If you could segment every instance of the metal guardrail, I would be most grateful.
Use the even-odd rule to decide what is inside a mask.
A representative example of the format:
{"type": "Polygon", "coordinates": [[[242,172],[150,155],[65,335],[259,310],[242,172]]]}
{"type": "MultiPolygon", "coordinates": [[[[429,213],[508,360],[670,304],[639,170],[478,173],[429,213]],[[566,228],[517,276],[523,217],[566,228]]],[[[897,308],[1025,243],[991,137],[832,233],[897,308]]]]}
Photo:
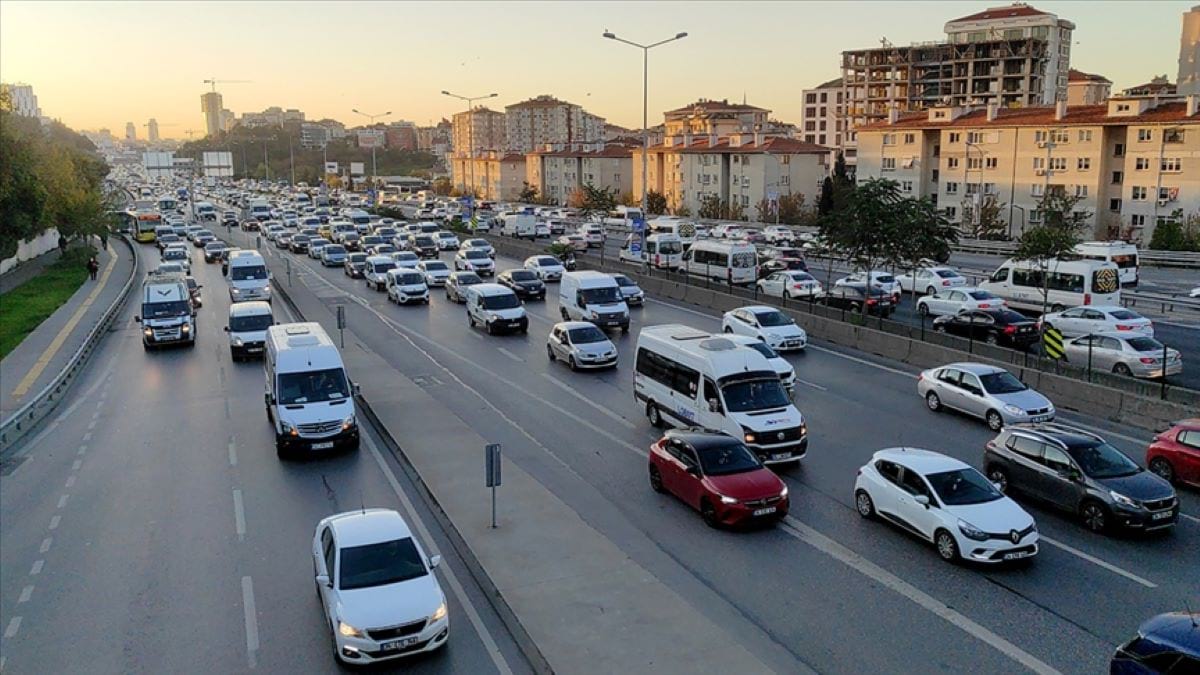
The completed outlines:
{"type": "Polygon", "coordinates": [[[124,236],[115,238],[125,242],[134,257],[129,277],[120,292],[94,326],[59,374],[23,406],[0,424],[0,454],[6,452],[33,429],[56,408],[71,384],[87,364],[100,340],[127,299],[137,277],[138,259],[137,245],[124,236]]]}

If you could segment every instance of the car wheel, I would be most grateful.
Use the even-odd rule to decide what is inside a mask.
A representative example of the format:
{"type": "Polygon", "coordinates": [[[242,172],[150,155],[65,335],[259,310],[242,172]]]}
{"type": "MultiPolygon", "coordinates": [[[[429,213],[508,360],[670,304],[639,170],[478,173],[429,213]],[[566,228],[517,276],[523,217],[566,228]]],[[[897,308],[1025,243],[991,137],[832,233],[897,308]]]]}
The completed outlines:
{"type": "Polygon", "coordinates": [[[1149,463],[1149,469],[1154,473],[1165,480],[1170,483],[1174,483],[1175,479],[1175,472],[1170,462],[1161,457],[1156,457],[1149,463]]]}
{"type": "Polygon", "coordinates": [[[987,344],[995,345],[998,343],[998,339],[996,335],[992,333],[990,333],[986,336],[985,340],[987,344]]]}
{"type": "Polygon", "coordinates": [[[556,361],[556,357],[552,347],[548,343],[547,348],[547,355],[550,362],[553,363],[556,361]]]}
{"type": "Polygon", "coordinates": [[[652,464],[649,468],[649,481],[653,490],[658,493],[664,493],[665,489],[663,485],[661,474],[658,468],[652,464]]]}
{"type": "Polygon", "coordinates": [[[927,305],[923,303],[919,303],[917,307],[918,314],[924,317],[929,316],[929,310],[927,305]]]}
{"type": "Polygon", "coordinates": [[[1066,309],[1064,305],[1060,304],[1055,304],[1051,306],[1051,311],[1054,313],[1058,313],[1063,311],[1066,309]]]}
{"type": "Polygon", "coordinates": [[[489,322],[485,324],[486,333],[489,335],[494,335],[495,331],[494,324],[489,322]]]}
{"type": "Polygon", "coordinates": [[[988,470],[987,477],[993,483],[999,486],[998,490],[1002,493],[1007,493],[1009,485],[1007,474],[1002,468],[997,467],[993,467],[988,470]]]}
{"type": "Polygon", "coordinates": [[[732,334],[733,332],[731,327],[728,326],[724,327],[723,332],[726,334],[732,334]]]}
{"type": "Polygon", "coordinates": [[[564,321],[568,321],[569,319],[568,313],[564,307],[560,307],[560,312],[561,316],[564,321]]]}
{"type": "Polygon", "coordinates": [[[855,498],[856,509],[861,517],[869,519],[874,518],[875,512],[872,499],[865,490],[857,490],[855,498]]]}
{"type": "Polygon", "coordinates": [[[475,326],[475,321],[473,317],[468,312],[468,316],[469,326],[472,328],[476,327],[475,326]]]}
{"type": "Polygon", "coordinates": [[[1081,514],[1084,523],[1087,528],[1094,533],[1102,533],[1108,528],[1108,513],[1106,508],[1100,503],[1093,501],[1087,501],[1081,509],[1081,514]]]}
{"type": "Polygon", "coordinates": [[[946,327],[941,324],[934,324],[933,328],[935,332],[944,334],[946,332],[946,327]]]}
{"type": "Polygon", "coordinates": [[[939,412],[942,407],[940,400],[940,398],[936,392],[931,391],[926,394],[926,402],[928,409],[934,412],[939,412]]]}
{"type": "Polygon", "coordinates": [[[852,302],[849,307],[850,311],[854,313],[861,313],[861,304],[856,302],[852,302]]]}
{"type": "Polygon", "coordinates": [[[959,552],[957,543],[952,534],[948,531],[940,528],[935,534],[935,544],[939,555],[945,562],[957,562],[959,559],[959,552]]]}
{"type": "Polygon", "coordinates": [[[931,286],[927,288],[925,292],[927,296],[931,296],[936,294],[936,290],[931,286]]]}
{"type": "Polygon", "coordinates": [[[1114,367],[1113,372],[1118,375],[1125,376],[1131,376],[1132,374],[1131,370],[1126,364],[1122,363],[1117,363],[1114,367]]]}
{"type": "Polygon", "coordinates": [[[573,355],[568,357],[568,365],[570,370],[574,371],[579,370],[575,359],[573,355]]]}
{"type": "Polygon", "coordinates": [[[276,443],[277,459],[284,460],[288,459],[290,454],[283,443],[277,440],[276,443]]]}
{"type": "Polygon", "coordinates": [[[717,515],[715,507],[707,498],[703,498],[700,505],[701,514],[704,521],[709,527],[715,528],[719,528],[720,524],[717,515]]]}
{"type": "Polygon", "coordinates": [[[664,426],[661,414],[656,404],[652,401],[647,403],[646,414],[649,421],[654,428],[661,428],[664,426]]]}
{"type": "Polygon", "coordinates": [[[985,416],[985,420],[988,426],[992,431],[999,432],[1003,427],[1003,418],[996,410],[988,410],[985,416]]]}

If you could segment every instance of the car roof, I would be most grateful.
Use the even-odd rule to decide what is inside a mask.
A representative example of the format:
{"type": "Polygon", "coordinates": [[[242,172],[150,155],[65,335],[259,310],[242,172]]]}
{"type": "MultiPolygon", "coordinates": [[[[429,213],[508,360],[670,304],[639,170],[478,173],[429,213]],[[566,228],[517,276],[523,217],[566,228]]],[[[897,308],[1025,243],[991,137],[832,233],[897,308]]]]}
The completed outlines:
{"type": "Polygon", "coordinates": [[[762,305],[751,305],[737,308],[732,311],[743,310],[756,314],[772,312],[778,312],[778,309],[774,307],[762,305]]]}
{"type": "Polygon", "coordinates": [[[1133,338],[1150,337],[1141,333],[1128,331],[1099,331],[1079,337],[1097,336],[1113,338],[1123,341],[1133,338]]]}
{"type": "Polygon", "coordinates": [[[986,364],[970,362],[956,362],[943,365],[937,368],[955,367],[954,368],[977,375],[984,375],[1002,372],[1008,372],[1002,368],[986,364]]]}
{"type": "Polygon", "coordinates": [[[740,441],[720,431],[697,428],[685,428],[681,429],[670,429],[663,435],[668,438],[681,440],[696,449],[703,449],[740,441]]]}
{"type": "Polygon", "coordinates": [[[1160,645],[1168,645],[1173,649],[1185,654],[1195,657],[1200,656],[1200,620],[1184,612],[1175,611],[1161,614],[1154,616],[1142,623],[1138,630],[1139,635],[1160,645]]]}
{"type": "Polygon", "coordinates": [[[590,327],[594,327],[593,323],[585,321],[567,321],[556,323],[553,328],[557,329],[572,330],[590,327]]]}
{"type": "Polygon", "coordinates": [[[485,296],[508,295],[515,294],[512,290],[505,286],[494,283],[483,283],[474,285],[470,287],[471,291],[485,296]]]}
{"type": "Polygon", "coordinates": [[[229,317],[266,314],[272,314],[271,305],[264,301],[249,301],[230,304],[229,317]]]}
{"type": "Polygon", "coordinates": [[[348,546],[361,546],[410,537],[414,534],[409,530],[407,522],[394,510],[382,508],[369,508],[335,515],[323,521],[333,529],[338,548],[344,549],[348,546]]]}
{"type": "Polygon", "coordinates": [[[1089,309],[1104,312],[1108,312],[1120,310],[1134,311],[1118,305],[1085,305],[1068,309],[1089,309]]]}
{"type": "Polygon", "coordinates": [[[970,468],[968,464],[952,457],[932,451],[913,447],[892,447],[877,451],[873,456],[874,461],[881,459],[895,462],[924,475],[948,471],[970,468]]]}

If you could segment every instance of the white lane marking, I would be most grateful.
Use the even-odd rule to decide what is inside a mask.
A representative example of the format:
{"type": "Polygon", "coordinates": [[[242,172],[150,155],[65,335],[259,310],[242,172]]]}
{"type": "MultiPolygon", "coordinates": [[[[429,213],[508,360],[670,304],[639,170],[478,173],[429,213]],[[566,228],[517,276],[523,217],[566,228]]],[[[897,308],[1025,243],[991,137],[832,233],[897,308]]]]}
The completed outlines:
{"type": "Polygon", "coordinates": [[[83,456],[86,452],[88,448],[89,447],[85,444],[80,446],[77,453],[79,456],[83,456]]]}
{"type": "Polygon", "coordinates": [[[236,466],[237,464],[236,445],[233,439],[229,439],[228,446],[229,462],[231,466],[236,466]]]}
{"type": "Polygon", "coordinates": [[[70,495],[62,495],[58,503],[57,508],[60,509],[64,508],[67,503],[69,499],[70,495]]]}
{"type": "Polygon", "coordinates": [[[242,491],[239,489],[233,489],[233,498],[235,517],[235,526],[239,541],[244,540],[246,530],[242,491]]]}
{"type": "Polygon", "coordinates": [[[1186,514],[1181,512],[1179,515],[1181,517],[1200,524],[1200,518],[1186,514]]]}
{"type": "Polygon", "coordinates": [[[467,334],[481,341],[485,339],[485,338],[473,329],[470,329],[467,334]]]}
{"type": "Polygon", "coordinates": [[[44,553],[48,552],[52,545],[53,539],[52,537],[46,537],[42,542],[39,548],[39,553],[44,553]]]}
{"type": "Polygon", "coordinates": [[[70,475],[66,481],[65,486],[66,488],[70,488],[74,486],[76,480],[76,476],[70,475]]]}
{"type": "Polygon", "coordinates": [[[1030,670],[1043,675],[1058,674],[1057,670],[1023,650],[999,635],[974,621],[900,578],[791,516],[787,516],[780,525],[782,531],[811,546],[897,593],[963,631],[987,644],[1030,670]]]}
{"type": "MultiPolygon", "coordinates": [[[[488,653],[497,670],[503,675],[513,675],[502,653],[484,624],[478,612],[455,573],[447,563],[438,568],[447,581],[488,653]]],[[[385,478],[402,505],[408,522],[415,524],[418,533],[428,549],[432,550],[434,541],[424,521],[417,512],[409,498],[403,491],[395,475],[369,434],[363,434],[366,445],[379,466],[385,478]]]]}
{"type": "Polygon", "coordinates": [[[61,515],[54,515],[51,519],[48,529],[52,531],[56,529],[59,525],[61,520],[61,515]]]}
{"type": "Polygon", "coordinates": [[[497,347],[497,350],[509,358],[519,363],[524,363],[524,359],[523,359],[504,347],[497,347]]]}
{"type": "Polygon", "coordinates": [[[90,430],[89,432],[85,433],[82,438],[81,440],[85,443],[90,442],[90,441],[92,437],[92,433],[90,430]]]}
{"type": "Polygon", "coordinates": [[[256,668],[257,652],[259,648],[259,641],[256,606],[251,576],[243,576],[241,580],[248,662],[249,668],[256,668]]]}
{"type": "Polygon", "coordinates": [[[22,616],[14,616],[10,621],[4,633],[4,637],[11,639],[17,635],[22,621],[22,616]]]}
{"type": "Polygon", "coordinates": [[[23,588],[21,593],[18,599],[18,604],[28,602],[31,597],[35,587],[32,585],[28,585],[23,588]]]}
{"type": "Polygon", "coordinates": [[[801,383],[805,385],[816,389],[822,391],[827,391],[827,388],[823,386],[797,377],[796,381],[801,383]]]}
{"type": "Polygon", "coordinates": [[[92,421],[97,421],[100,415],[100,411],[98,409],[93,415],[92,417],[92,421]]]}
{"type": "Polygon", "coordinates": [[[34,562],[29,573],[30,576],[37,576],[42,570],[44,566],[45,562],[42,558],[34,562]]]}
{"type": "Polygon", "coordinates": [[[573,389],[571,386],[548,373],[542,373],[543,377],[584,403],[588,405],[622,425],[630,429],[636,429],[635,425],[611,410],[589,399],[573,389]]]}
{"type": "Polygon", "coordinates": [[[865,359],[846,354],[827,348],[810,344],[809,348],[841,358],[872,367],[910,378],[914,377],[919,371],[914,372],[910,372],[887,366],[865,359]]]}
{"type": "Polygon", "coordinates": [[[97,419],[92,419],[87,426],[87,428],[90,431],[94,429],[96,427],[97,423],[97,419]]]}
{"type": "Polygon", "coordinates": [[[1156,584],[1130,572],[1057,540],[1048,537],[1043,534],[1038,538],[1046,543],[1056,547],[1128,579],[1149,588],[1158,588],[1156,584]]]}
{"type": "Polygon", "coordinates": [[[82,460],[78,459],[77,459],[73,462],[71,471],[78,471],[80,468],[82,464],[82,460]]]}
{"type": "Polygon", "coordinates": [[[98,387],[105,382],[114,367],[115,359],[109,363],[105,371],[97,381],[82,394],[80,395],[78,399],[54,420],[55,425],[60,423],[70,416],[81,404],[88,400],[98,387]]]}

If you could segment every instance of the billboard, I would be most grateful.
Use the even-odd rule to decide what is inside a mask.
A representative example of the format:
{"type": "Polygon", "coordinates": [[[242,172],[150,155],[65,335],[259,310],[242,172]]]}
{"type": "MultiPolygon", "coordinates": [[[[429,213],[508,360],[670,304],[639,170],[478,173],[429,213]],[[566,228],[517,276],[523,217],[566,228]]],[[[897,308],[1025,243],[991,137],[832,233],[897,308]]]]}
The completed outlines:
{"type": "Polygon", "coordinates": [[[331,162],[324,162],[324,172],[327,174],[337,174],[339,169],[339,165],[337,161],[331,162]]]}
{"type": "Polygon", "coordinates": [[[175,163],[173,152],[144,152],[142,156],[143,158],[143,165],[148,178],[172,177],[175,163]]]}
{"type": "Polygon", "coordinates": [[[233,156],[231,152],[203,152],[202,157],[203,174],[207,178],[228,178],[233,177],[234,173],[233,166],[233,156]]]}
{"type": "Polygon", "coordinates": [[[365,163],[361,162],[350,162],[350,172],[352,176],[364,176],[365,172],[364,167],[365,163]]]}

